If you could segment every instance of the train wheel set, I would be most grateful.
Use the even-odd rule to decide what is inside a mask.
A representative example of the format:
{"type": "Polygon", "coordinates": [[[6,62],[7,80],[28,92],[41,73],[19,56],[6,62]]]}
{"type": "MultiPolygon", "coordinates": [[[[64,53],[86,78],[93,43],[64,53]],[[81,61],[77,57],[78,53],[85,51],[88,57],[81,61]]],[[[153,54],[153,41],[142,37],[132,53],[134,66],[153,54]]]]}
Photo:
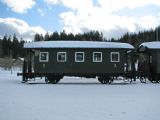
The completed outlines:
{"type": "Polygon", "coordinates": [[[111,84],[113,82],[113,78],[109,76],[104,76],[106,77],[102,76],[100,77],[98,77],[98,81],[103,84],[111,84]]]}
{"type": "MultiPolygon", "coordinates": [[[[156,78],[151,77],[148,79],[147,76],[135,76],[137,77],[130,76],[130,78],[127,74],[127,76],[125,75],[123,76],[102,76],[96,77],[98,81],[102,84],[111,84],[115,81],[120,81],[120,80],[125,83],[131,83],[135,82],[139,80],[142,83],[146,83],[148,81],[148,82],[150,81],[152,83],[160,83],[160,81],[158,75],[154,77],[158,77],[156,78]]],[[[55,84],[59,83],[62,78],[63,80],[63,76],[57,75],[58,76],[54,75],[51,75],[43,76],[39,74],[30,73],[28,74],[23,74],[25,75],[20,74],[18,75],[22,75],[22,83],[27,83],[31,81],[35,81],[37,79],[35,78],[40,78],[40,79],[44,78],[45,79],[45,83],[48,84],[55,84]]]]}
{"type": "Polygon", "coordinates": [[[52,75],[45,77],[45,82],[47,83],[56,84],[64,77],[62,76],[57,76],[52,75]]]}

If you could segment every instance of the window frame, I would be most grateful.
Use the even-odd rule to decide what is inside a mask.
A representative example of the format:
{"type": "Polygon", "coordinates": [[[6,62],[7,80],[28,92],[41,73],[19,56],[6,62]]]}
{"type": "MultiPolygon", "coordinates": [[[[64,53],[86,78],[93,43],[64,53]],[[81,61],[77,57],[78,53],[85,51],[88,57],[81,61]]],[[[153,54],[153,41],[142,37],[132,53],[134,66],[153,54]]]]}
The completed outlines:
{"type": "Polygon", "coordinates": [[[116,63],[120,62],[120,53],[118,52],[111,52],[110,55],[110,62],[115,62],[116,63]],[[113,54],[117,54],[118,56],[118,60],[114,61],[116,60],[113,60],[113,54]]]}
{"type": "Polygon", "coordinates": [[[66,62],[67,60],[67,53],[65,52],[57,52],[57,62],[66,62]],[[59,60],[58,57],[60,54],[65,54],[65,59],[63,60],[59,60]]]}
{"type": "Polygon", "coordinates": [[[102,62],[102,52],[97,52],[93,52],[93,62],[102,62]],[[101,54],[101,56],[100,60],[95,59],[94,60],[95,56],[96,53],[100,54],[99,53],[101,54]]]}
{"type": "Polygon", "coordinates": [[[85,60],[85,53],[83,52],[75,52],[75,62],[84,62],[85,60]],[[77,54],[79,54],[79,53],[83,54],[83,60],[77,60],[77,54]]]}
{"type": "Polygon", "coordinates": [[[40,52],[39,57],[39,62],[48,62],[49,60],[49,52],[40,52]],[[41,58],[43,58],[41,56],[43,53],[47,54],[46,60],[42,60],[41,58]]]}

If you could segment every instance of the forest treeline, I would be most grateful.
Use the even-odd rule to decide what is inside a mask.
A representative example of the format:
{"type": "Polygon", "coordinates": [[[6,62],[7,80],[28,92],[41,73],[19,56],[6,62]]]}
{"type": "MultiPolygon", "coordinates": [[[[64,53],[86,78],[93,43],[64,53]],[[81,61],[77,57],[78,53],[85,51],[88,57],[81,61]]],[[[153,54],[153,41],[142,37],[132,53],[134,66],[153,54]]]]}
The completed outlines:
{"type": "MultiPolygon", "coordinates": [[[[123,35],[119,38],[117,39],[113,38],[109,39],[104,38],[102,32],[96,31],[92,31],[79,34],[75,34],[71,33],[67,34],[64,30],[61,32],[56,32],[56,31],[51,34],[50,34],[47,32],[44,36],[41,34],[35,34],[33,42],[34,41],[52,41],[65,40],[65,41],[69,40],[88,41],[100,41],[119,42],[123,42],[132,44],[133,46],[137,48],[141,43],[146,42],[154,41],[158,39],[160,42],[160,26],[155,29],[153,29],[137,32],[139,33],[127,33],[123,35]],[[158,32],[159,36],[157,36],[157,34],[158,32]]],[[[8,35],[6,35],[2,38],[0,38],[0,57],[10,57],[15,58],[20,57],[24,57],[24,53],[23,44],[28,41],[26,41],[21,38],[20,41],[16,36],[16,34],[12,35],[14,36],[8,35]]]]}
{"type": "Polygon", "coordinates": [[[16,36],[16,34],[12,35],[14,36],[8,35],[7,34],[1,39],[0,40],[0,56],[1,58],[8,57],[13,58],[22,57],[24,56],[24,52],[23,45],[25,42],[22,38],[19,40],[18,39],[16,36]]]}
{"type": "Polygon", "coordinates": [[[90,41],[103,41],[106,39],[104,38],[103,37],[102,31],[101,33],[98,31],[94,31],[86,32],[81,34],[79,33],[80,34],[75,34],[75,35],[72,33],[67,34],[64,29],[63,31],[59,33],[56,31],[51,34],[50,34],[47,32],[44,36],[41,34],[36,34],[34,38],[34,41],[55,41],[66,40],[64,41],[70,40],[87,41],[85,40],[90,41]]]}
{"type": "Polygon", "coordinates": [[[160,41],[160,27],[159,25],[156,29],[152,29],[148,30],[140,31],[137,33],[127,33],[125,34],[120,38],[116,40],[113,39],[113,41],[116,41],[128,43],[132,44],[136,49],[141,43],[146,42],[156,41],[160,41]]]}

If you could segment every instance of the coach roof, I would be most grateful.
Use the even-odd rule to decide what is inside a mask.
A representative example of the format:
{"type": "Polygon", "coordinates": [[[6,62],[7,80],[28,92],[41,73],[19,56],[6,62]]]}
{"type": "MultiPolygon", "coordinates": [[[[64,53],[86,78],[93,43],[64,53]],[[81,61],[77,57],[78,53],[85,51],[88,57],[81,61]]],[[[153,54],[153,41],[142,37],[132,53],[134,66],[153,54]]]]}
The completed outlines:
{"type": "Polygon", "coordinates": [[[39,41],[37,42],[25,43],[24,46],[24,48],[36,48],[34,49],[39,48],[118,48],[131,49],[135,48],[133,46],[127,43],[113,42],[102,42],[86,41],[39,41]]]}
{"type": "Polygon", "coordinates": [[[160,49],[160,41],[153,41],[151,42],[145,42],[140,45],[140,48],[142,46],[146,47],[150,49],[160,49]]]}

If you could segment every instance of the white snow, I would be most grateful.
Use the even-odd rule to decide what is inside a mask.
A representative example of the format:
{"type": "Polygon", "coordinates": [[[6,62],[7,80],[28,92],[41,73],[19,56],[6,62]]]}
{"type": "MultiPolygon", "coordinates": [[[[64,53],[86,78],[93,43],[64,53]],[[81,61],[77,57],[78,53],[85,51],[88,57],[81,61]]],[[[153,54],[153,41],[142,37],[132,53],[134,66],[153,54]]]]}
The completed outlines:
{"type": "Polygon", "coordinates": [[[110,42],[101,42],[85,41],[41,41],[37,42],[27,43],[24,44],[24,48],[121,48],[132,49],[135,48],[131,45],[127,43],[110,42]]]}
{"type": "Polygon", "coordinates": [[[44,81],[39,80],[32,82],[35,84],[21,84],[21,77],[17,77],[15,71],[12,75],[10,71],[5,71],[0,68],[0,120],[160,120],[160,84],[154,84],[149,82],[149,81],[145,84],[143,84],[138,81],[131,84],[121,81],[114,82],[112,85],[102,85],[95,79],[75,78],[67,77],[63,78],[61,82],[55,85],[51,84],[45,84],[44,81]]]}
{"type": "Polygon", "coordinates": [[[145,42],[140,45],[141,46],[148,47],[146,48],[153,49],[160,49],[160,42],[158,41],[155,41],[151,42],[145,42]]]}

